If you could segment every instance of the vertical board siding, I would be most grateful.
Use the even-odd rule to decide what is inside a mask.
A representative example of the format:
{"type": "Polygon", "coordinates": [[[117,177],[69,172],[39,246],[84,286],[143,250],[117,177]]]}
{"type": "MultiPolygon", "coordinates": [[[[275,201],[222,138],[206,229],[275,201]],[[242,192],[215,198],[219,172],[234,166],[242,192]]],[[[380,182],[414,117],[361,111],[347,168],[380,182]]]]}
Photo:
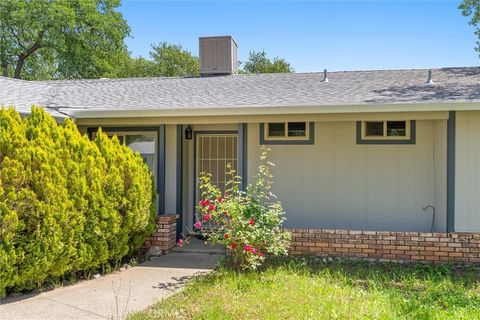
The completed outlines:
{"type": "Polygon", "coordinates": [[[177,149],[176,140],[177,136],[176,129],[176,125],[165,125],[165,168],[166,166],[165,175],[165,214],[176,214],[177,209],[176,196],[177,184],[176,186],[177,176],[176,172],[177,158],[177,149]]]}
{"type": "Polygon", "coordinates": [[[435,202],[434,207],[436,208],[435,227],[435,232],[446,232],[447,210],[447,157],[445,156],[447,153],[447,120],[438,120],[434,122],[434,173],[435,171],[434,180],[434,196],[435,202]]]}
{"type": "MultiPolygon", "coordinates": [[[[438,206],[437,214],[445,216],[446,146],[443,137],[434,142],[435,133],[446,133],[445,120],[417,120],[417,142],[413,145],[356,145],[355,122],[316,122],[315,127],[315,145],[270,145],[270,160],[275,163],[274,174],[274,191],[282,203],[287,215],[286,227],[299,228],[358,229],[404,231],[430,231],[431,214],[423,212],[422,207],[428,205],[438,206]]],[[[257,169],[260,147],[258,142],[259,126],[250,124],[248,138],[248,171],[252,179],[257,169]]],[[[444,231],[446,221],[437,221],[438,231],[444,231]]]]}
{"type": "Polygon", "coordinates": [[[467,112],[456,112],[456,152],[455,175],[455,231],[480,231],[480,111],[471,111],[467,112]]]}

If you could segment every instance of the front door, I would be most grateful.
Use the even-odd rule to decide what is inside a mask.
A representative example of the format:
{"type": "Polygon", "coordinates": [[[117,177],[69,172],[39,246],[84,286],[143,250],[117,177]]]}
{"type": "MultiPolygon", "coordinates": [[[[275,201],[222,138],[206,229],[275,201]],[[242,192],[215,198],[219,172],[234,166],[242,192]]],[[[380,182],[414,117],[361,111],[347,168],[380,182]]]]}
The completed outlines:
{"type": "Polygon", "coordinates": [[[201,193],[199,188],[200,176],[202,172],[211,173],[211,182],[219,187],[223,191],[225,190],[228,177],[226,173],[228,164],[230,164],[233,169],[237,170],[237,134],[213,133],[204,133],[196,135],[196,167],[195,169],[196,175],[195,179],[196,183],[196,204],[200,199],[201,193]]]}

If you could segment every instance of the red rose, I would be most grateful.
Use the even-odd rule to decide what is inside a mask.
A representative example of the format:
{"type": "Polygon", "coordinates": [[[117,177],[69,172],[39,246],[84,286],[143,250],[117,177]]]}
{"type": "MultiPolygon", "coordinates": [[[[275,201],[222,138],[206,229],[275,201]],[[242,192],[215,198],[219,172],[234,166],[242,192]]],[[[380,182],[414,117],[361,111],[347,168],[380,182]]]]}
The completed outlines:
{"type": "Polygon", "coordinates": [[[228,239],[229,237],[229,236],[226,232],[224,235],[224,239],[228,239]]]}
{"type": "Polygon", "coordinates": [[[178,244],[181,248],[183,245],[183,240],[181,239],[178,240],[178,244]]]}
{"type": "Polygon", "coordinates": [[[200,203],[201,206],[208,206],[210,203],[208,199],[203,199],[205,200],[201,200],[200,203]]]}
{"type": "Polygon", "coordinates": [[[211,211],[215,210],[215,207],[213,205],[209,205],[208,210],[211,211]]]}
{"type": "Polygon", "coordinates": [[[256,249],[254,248],[252,248],[251,251],[252,254],[255,254],[256,253],[256,249]]]}
{"type": "Polygon", "coordinates": [[[244,250],[246,252],[250,252],[251,248],[249,245],[245,245],[244,250]]]}
{"type": "Polygon", "coordinates": [[[258,256],[263,257],[264,256],[263,252],[258,252],[258,256]]]}
{"type": "Polygon", "coordinates": [[[223,202],[223,199],[220,195],[217,199],[219,203],[220,201],[220,203],[223,202]]]}
{"type": "Polygon", "coordinates": [[[231,245],[231,248],[234,249],[235,249],[237,245],[236,244],[234,241],[231,245]]]}
{"type": "Polygon", "coordinates": [[[249,223],[250,225],[254,225],[255,222],[253,218],[250,218],[249,223]]]}
{"type": "Polygon", "coordinates": [[[207,214],[204,215],[203,218],[204,221],[207,222],[210,220],[211,216],[211,215],[207,213],[207,214]]]}

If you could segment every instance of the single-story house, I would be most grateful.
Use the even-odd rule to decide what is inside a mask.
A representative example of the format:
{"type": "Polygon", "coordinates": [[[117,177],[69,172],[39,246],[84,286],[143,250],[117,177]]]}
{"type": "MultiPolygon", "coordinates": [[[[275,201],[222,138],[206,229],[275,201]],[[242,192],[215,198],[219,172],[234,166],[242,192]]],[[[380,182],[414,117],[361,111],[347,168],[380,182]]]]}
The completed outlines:
{"type": "MultiPolygon", "coordinates": [[[[474,240],[480,231],[480,67],[464,67],[433,69],[387,70],[237,75],[237,45],[231,36],[200,38],[200,55],[201,77],[192,77],[33,81],[0,78],[0,105],[13,106],[27,114],[32,104],[43,106],[57,118],[72,117],[82,132],[93,136],[99,127],[111,135],[116,135],[134,150],[139,151],[154,174],[158,188],[158,215],[177,214],[166,224],[177,223],[177,234],[192,229],[195,205],[198,201],[198,174],[203,171],[211,172],[216,183],[224,185],[226,163],[231,163],[248,184],[257,170],[261,145],[269,145],[271,162],[276,163],[274,191],[282,203],[287,215],[285,227],[293,229],[296,252],[326,253],[321,244],[329,239],[359,240],[364,247],[357,248],[355,241],[340,254],[378,258],[410,260],[420,250],[387,248],[383,245],[404,245],[408,242],[455,242],[459,233],[465,233],[474,240]],[[309,233],[314,234],[319,248],[310,250],[309,233]],[[374,239],[375,248],[363,242],[374,239]],[[393,237],[379,244],[381,237],[393,237]]],[[[478,258],[478,252],[475,257],[460,255],[459,259],[478,258]]]]}

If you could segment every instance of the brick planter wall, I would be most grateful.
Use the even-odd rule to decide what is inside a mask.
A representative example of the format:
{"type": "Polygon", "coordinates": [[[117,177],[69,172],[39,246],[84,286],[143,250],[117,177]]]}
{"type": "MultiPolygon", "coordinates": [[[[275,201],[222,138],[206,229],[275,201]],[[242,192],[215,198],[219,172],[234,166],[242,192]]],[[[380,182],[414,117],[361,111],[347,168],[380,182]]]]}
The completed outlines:
{"type": "Polygon", "coordinates": [[[156,228],[152,235],[148,237],[145,242],[145,247],[148,252],[152,255],[156,255],[168,253],[176,244],[176,214],[168,214],[166,215],[158,216],[155,220],[156,224],[156,228]]]}
{"type": "Polygon", "coordinates": [[[292,234],[292,244],[290,250],[290,255],[304,255],[324,257],[334,257],[355,258],[384,261],[405,262],[445,262],[480,263],[480,233],[430,233],[408,232],[363,231],[341,230],[299,229],[288,229],[292,234]]]}

